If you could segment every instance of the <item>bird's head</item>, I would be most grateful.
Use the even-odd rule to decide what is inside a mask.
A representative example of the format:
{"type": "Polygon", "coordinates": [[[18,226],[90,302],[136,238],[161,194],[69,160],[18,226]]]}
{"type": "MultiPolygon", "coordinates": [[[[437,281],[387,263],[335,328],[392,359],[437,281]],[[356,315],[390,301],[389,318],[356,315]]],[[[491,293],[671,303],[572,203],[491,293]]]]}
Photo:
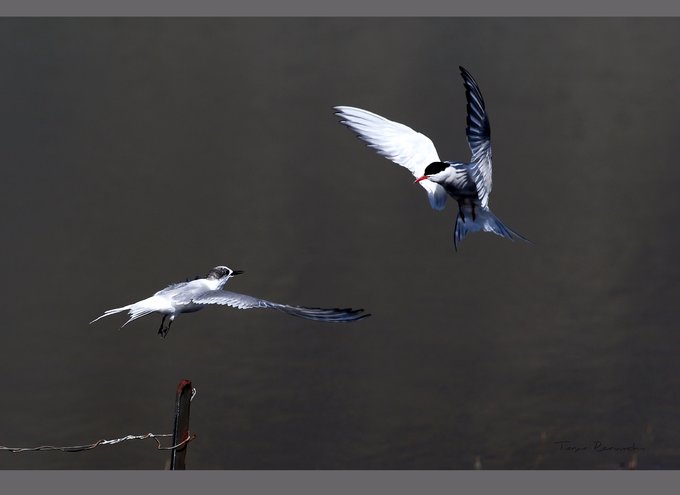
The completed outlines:
{"type": "Polygon", "coordinates": [[[225,277],[234,276],[244,272],[240,270],[233,270],[228,267],[224,266],[216,266],[209,272],[206,278],[211,279],[220,279],[225,277]]]}
{"type": "Polygon", "coordinates": [[[430,180],[437,183],[443,180],[445,176],[444,172],[449,166],[449,164],[441,162],[433,162],[426,167],[423,175],[415,180],[414,183],[420,182],[424,180],[430,180]]]}

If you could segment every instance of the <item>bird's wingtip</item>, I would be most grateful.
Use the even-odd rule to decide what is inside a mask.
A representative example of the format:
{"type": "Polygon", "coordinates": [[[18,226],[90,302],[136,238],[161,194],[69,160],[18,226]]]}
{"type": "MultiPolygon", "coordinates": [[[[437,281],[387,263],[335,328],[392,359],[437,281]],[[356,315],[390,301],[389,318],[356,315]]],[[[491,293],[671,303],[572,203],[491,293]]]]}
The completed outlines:
{"type": "Polygon", "coordinates": [[[345,311],[351,312],[355,317],[352,321],[356,321],[361,319],[366,318],[371,316],[371,313],[364,313],[365,310],[363,308],[357,309],[346,308],[348,309],[345,311]]]}
{"type": "Polygon", "coordinates": [[[333,106],[334,114],[338,116],[345,116],[342,114],[345,114],[347,109],[352,108],[347,106],[341,105],[336,105],[338,106],[333,106]]]}
{"type": "Polygon", "coordinates": [[[102,315],[101,315],[89,322],[90,325],[95,322],[101,319],[106,316],[108,315],[104,314],[102,315]]]}
{"type": "Polygon", "coordinates": [[[462,77],[466,80],[470,80],[474,81],[474,77],[472,75],[465,67],[461,66],[459,66],[460,72],[462,77]]]}

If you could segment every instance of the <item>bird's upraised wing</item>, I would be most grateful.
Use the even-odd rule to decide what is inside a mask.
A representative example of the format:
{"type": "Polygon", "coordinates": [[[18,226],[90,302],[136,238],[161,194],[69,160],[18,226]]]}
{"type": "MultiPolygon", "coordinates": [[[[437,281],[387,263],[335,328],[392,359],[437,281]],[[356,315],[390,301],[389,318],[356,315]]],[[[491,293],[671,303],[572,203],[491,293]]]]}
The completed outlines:
{"type": "Polygon", "coordinates": [[[485,108],[485,104],[480,89],[471,74],[461,65],[460,69],[466,91],[467,107],[467,123],[466,132],[468,143],[472,153],[471,166],[472,176],[475,183],[482,207],[487,208],[492,186],[492,153],[490,135],[490,123],[485,108]]]}
{"type": "Polygon", "coordinates": [[[312,308],[286,305],[272,302],[246,295],[228,291],[218,290],[212,290],[194,298],[193,301],[196,304],[207,305],[225,305],[239,309],[252,309],[256,308],[271,309],[276,309],[291,315],[303,318],[320,321],[331,322],[347,322],[354,321],[371,315],[362,313],[363,309],[355,310],[350,308],[340,309],[336,308],[332,309],[312,308]]]}
{"type": "MultiPolygon", "coordinates": [[[[422,176],[426,167],[431,163],[440,161],[434,145],[428,137],[402,124],[387,119],[371,112],[359,108],[344,106],[335,106],[336,114],[342,119],[340,123],[348,127],[379,154],[406,168],[417,178],[422,176]]],[[[430,203],[433,209],[441,210],[445,207],[447,195],[446,191],[439,185],[431,181],[421,181],[420,184],[427,190],[430,203]]]]}

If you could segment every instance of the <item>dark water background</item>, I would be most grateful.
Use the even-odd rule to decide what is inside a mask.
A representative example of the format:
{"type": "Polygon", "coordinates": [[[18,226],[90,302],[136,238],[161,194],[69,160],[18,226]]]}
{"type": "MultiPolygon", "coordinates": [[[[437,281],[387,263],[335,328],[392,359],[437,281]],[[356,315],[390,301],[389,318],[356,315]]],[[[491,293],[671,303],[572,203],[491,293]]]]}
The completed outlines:
{"type": "MultiPolygon", "coordinates": [[[[471,469],[477,457],[483,468],[616,468],[632,459],[629,451],[563,451],[555,441],[637,448],[638,468],[680,468],[680,371],[678,327],[680,120],[680,21],[669,19],[4,19],[0,20],[0,158],[2,316],[0,446],[73,445],[130,434],[171,432],[175,387],[181,378],[191,378],[198,391],[190,424],[199,437],[188,449],[189,469],[471,469]],[[465,99],[457,65],[465,65],[479,81],[490,114],[494,149],[494,190],[490,205],[502,220],[537,243],[533,247],[478,233],[468,237],[457,254],[453,249],[454,208],[435,213],[408,172],[371,152],[335,121],[332,105],[361,106],[411,126],[433,138],[443,159],[468,159],[464,133],[465,99]],[[122,315],[87,325],[104,310],[142,299],[169,283],[202,274],[218,263],[247,271],[231,283],[231,289],[291,304],[366,307],[374,316],[353,325],[325,325],[275,313],[214,308],[178,318],[165,341],[156,335],[160,317],[145,317],[119,331],[122,315]]],[[[0,453],[1,469],[162,469],[167,456],[148,441],[99,448],[86,453],[0,453]]]]}

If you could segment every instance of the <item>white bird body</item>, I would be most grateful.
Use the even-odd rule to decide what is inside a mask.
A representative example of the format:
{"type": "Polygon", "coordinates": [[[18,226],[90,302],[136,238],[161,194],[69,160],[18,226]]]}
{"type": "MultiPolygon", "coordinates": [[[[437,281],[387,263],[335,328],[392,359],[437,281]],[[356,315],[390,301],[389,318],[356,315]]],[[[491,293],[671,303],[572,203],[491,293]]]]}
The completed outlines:
{"type": "Polygon", "coordinates": [[[528,240],[504,225],[491,211],[488,206],[492,185],[492,156],[489,121],[479,87],[469,72],[460,67],[466,90],[467,106],[467,122],[466,133],[472,156],[470,163],[441,161],[434,145],[428,137],[402,124],[391,121],[374,113],[354,107],[335,106],[336,114],[343,120],[339,121],[352,130],[373,149],[379,154],[408,169],[426,190],[432,209],[444,210],[447,196],[451,196],[458,202],[459,210],[455,225],[454,244],[455,249],[468,232],[487,231],[512,240],[517,239],[528,240]]]}
{"type": "Polygon", "coordinates": [[[206,277],[170,285],[147,298],[126,306],[109,310],[91,322],[92,323],[104,317],[127,311],[130,317],[121,328],[137,318],[153,313],[159,313],[164,315],[158,333],[165,337],[173,321],[179,314],[199,311],[208,305],[225,305],[240,309],[266,308],[279,310],[291,315],[318,321],[335,322],[345,322],[354,321],[369,316],[369,314],[359,314],[364,310],[342,309],[327,309],[293,306],[272,302],[246,295],[222,290],[229,279],[242,272],[232,270],[225,266],[219,266],[212,269],[206,277]],[[169,321],[167,327],[164,326],[166,319],[169,321]]]}
{"type": "Polygon", "coordinates": [[[157,292],[152,296],[135,304],[149,308],[153,308],[155,312],[168,315],[193,312],[200,310],[204,306],[194,303],[192,295],[199,295],[208,291],[220,289],[226,282],[227,278],[222,281],[218,279],[198,279],[183,283],[174,284],[157,292]]]}

